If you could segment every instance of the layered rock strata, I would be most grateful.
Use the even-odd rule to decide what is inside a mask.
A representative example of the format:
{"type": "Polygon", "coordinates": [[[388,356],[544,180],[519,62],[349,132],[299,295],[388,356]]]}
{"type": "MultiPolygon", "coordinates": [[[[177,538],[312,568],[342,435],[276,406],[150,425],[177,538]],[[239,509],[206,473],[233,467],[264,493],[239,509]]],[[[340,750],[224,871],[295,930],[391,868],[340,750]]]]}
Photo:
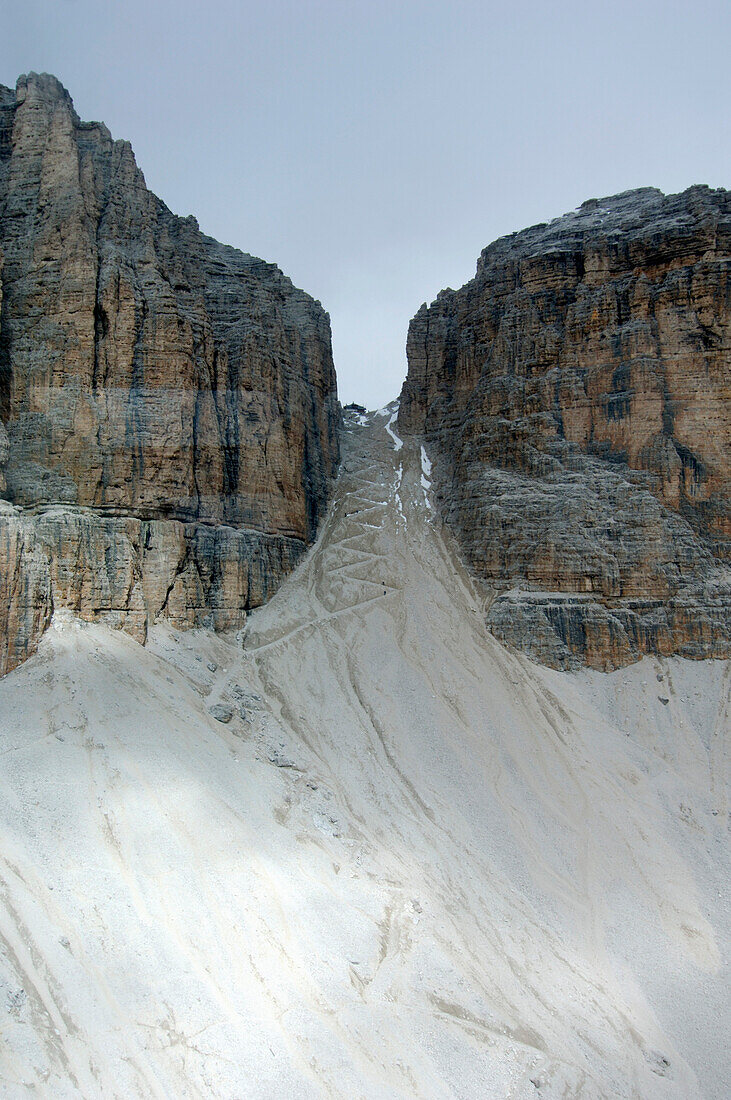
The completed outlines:
{"type": "Polygon", "coordinates": [[[475,278],[458,291],[446,290],[412,319],[408,337],[408,374],[401,397],[399,427],[403,433],[423,433],[431,453],[441,509],[473,570],[493,595],[486,621],[496,635],[554,666],[612,668],[651,653],[704,657],[728,655],[731,604],[728,566],[731,526],[729,503],[731,360],[731,192],[694,187],[677,196],[646,188],[585,203],[573,214],[496,241],[481,253],[475,278]]]}
{"type": "Polygon", "coordinates": [[[128,142],[114,141],[104,124],[80,122],[69,96],[53,76],[21,77],[14,92],[0,86],[0,494],[6,502],[0,515],[0,673],[31,653],[55,606],[71,606],[84,618],[108,618],[143,638],[150,623],[161,613],[179,625],[235,626],[273,591],[313,539],[337,465],[339,414],[328,317],[318,302],[293,286],[277,267],[206,238],[193,218],[177,218],[147,189],[128,142]]]}

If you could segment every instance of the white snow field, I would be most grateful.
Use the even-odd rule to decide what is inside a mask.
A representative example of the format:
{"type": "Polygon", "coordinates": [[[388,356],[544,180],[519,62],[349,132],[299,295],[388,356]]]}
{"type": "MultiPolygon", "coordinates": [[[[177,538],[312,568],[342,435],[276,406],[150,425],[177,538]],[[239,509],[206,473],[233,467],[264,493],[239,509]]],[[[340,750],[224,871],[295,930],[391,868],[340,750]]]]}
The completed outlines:
{"type": "Polygon", "coordinates": [[[269,604],[252,615],[243,638],[156,628],[146,649],[121,634],[58,616],[35,657],[0,682],[0,1093],[1,1097],[118,1098],[533,1100],[580,1098],[726,1098],[729,1094],[727,969],[728,925],[725,756],[730,680],[726,663],[649,660],[611,675],[554,673],[506,650],[485,632],[480,599],[425,501],[419,443],[408,439],[397,451],[387,410],[345,430],[343,471],[317,546],[269,604]]]}

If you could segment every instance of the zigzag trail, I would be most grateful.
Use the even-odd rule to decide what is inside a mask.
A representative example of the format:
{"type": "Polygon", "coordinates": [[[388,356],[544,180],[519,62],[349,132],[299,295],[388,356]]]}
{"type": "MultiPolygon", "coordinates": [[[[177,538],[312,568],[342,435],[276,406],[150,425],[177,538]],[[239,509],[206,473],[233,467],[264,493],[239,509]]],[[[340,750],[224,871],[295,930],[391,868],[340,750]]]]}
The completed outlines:
{"type": "Polygon", "coordinates": [[[423,487],[418,441],[396,445],[386,411],[344,426],[342,471],[316,546],[268,605],[252,614],[242,638],[156,629],[146,650],[119,634],[62,620],[49,632],[38,656],[0,683],[0,889],[0,1076],[9,1097],[332,1097],[488,1100],[723,1097],[726,913],[723,898],[728,666],[720,662],[647,661],[612,675],[552,673],[503,648],[484,631],[483,601],[460,564],[423,487]],[[212,720],[214,702],[235,711],[227,726],[212,720]]]}

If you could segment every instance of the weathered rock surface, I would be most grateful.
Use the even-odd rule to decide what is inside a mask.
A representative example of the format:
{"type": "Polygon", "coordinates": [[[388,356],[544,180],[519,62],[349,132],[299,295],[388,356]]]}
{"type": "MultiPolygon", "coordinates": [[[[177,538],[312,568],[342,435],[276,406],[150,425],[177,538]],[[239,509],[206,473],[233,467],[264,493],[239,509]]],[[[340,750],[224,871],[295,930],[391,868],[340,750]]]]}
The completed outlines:
{"type": "Polygon", "coordinates": [[[153,618],[162,613],[181,625],[235,626],[274,590],[314,536],[338,462],[338,409],[328,316],[317,302],[294,287],[278,268],[205,237],[193,218],[177,218],[146,187],[128,142],[113,140],[104,124],[80,122],[67,93],[54,77],[21,76],[15,91],[0,87],[0,496],[13,505],[0,512],[0,673],[24,658],[33,648],[54,606],[71,606],[84,617],[111,619],[142,637],[153,618]]]}
{"type": "Polygon", "coordinates": [[[487,617],[494,634],[553,665],[610,668],[651,652],[701,657],[728,655],[731,605],[728,563],[731,528],[729,485],[731,366],[731,192],[695,187],[672,197],[650,188],[585,203],[575,213],[499,240],[481,253],[475,278],[458,291],[446,290],[412,319],[408,339],[408,376],[401,396],[400,431],[422,433],[428,441],[442,512],[457,536],[472,570],[496,593],[487,617]]]}

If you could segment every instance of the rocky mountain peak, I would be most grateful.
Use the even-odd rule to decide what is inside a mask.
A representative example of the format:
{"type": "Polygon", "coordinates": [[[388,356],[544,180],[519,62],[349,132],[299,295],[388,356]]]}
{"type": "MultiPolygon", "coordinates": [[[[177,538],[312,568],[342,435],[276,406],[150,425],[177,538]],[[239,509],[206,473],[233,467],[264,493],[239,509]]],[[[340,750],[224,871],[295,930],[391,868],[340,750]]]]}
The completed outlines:
{"type": "Polygon", "coordinates": [[[53,607],[70,605],[86,618],[106,617],[142,636],[159,613],[187,625],[203,621],[225,627],[242,622],[248,608],[268,597],[314,536],[337,464],[339,415],[328,315],[273,265],[205,237],[194,218],[178,218],[147,188],[128,142],[114,141],[105,125],[80,122],[68,93],[54,76],[30,74],[19,79],[16,92],[0,89],[0,393],[2,494],[7,502],[0,523],[0,604],[6,652],[0,654],[0,669],[10,667],[31,650],[53,607]]]}
{"type": "Polygon", "coordinates": [[[731,352],[731,192],[697,185],[676,196],[645,188],[590,201],[561,218],[500,239],[482,251],[475,278],[458,291],[445,292],[412,319],[407,346],[409,365],[398,420],[403,431],[422,432],[434,449],[443,513],[459,539],[470,564],[495,595],[488,621],[497,635],[552,663],[613,667],[650,652],[705,656],[726,654],[729,644],[729,462],[731,431],[728,411],[731,352]]]}
{"type": "Polygon", "coordinates": [[[478,261],[477,277],[496,260],[512,258],[523,260],[566,253],[593,254],[600,248],[618,249],[619,257],[629,262],[633,252],[642,247],[651,258],[652,245],[663,245],[654,262],[660,261],[666,252],[676,260],[685,255],[688,260],[703,247],[713,249],[719,244],[729,251],[729,224],[731,220],[731,193],[722,188],[714,190],[705,185],[696,185],[677,195],[666,196],[659,189],[648,187],[629,190],[613,196],[586,200],[573,212],[499,239],[484,249],[478,261]],[[722,242],[715,240],[720,227],[722,242]]]}

